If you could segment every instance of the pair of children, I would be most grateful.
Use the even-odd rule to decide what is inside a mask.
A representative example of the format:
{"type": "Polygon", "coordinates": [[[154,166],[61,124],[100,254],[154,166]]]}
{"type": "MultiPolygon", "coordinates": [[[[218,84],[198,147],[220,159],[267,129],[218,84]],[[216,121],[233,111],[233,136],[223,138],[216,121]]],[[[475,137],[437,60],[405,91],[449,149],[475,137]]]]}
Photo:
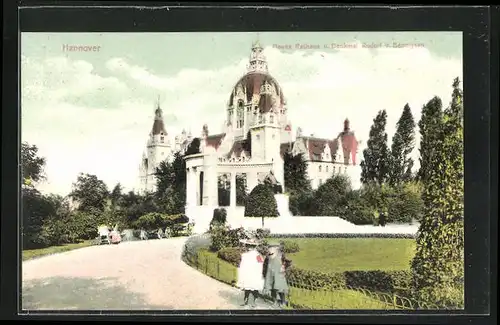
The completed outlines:
{"type": "Polygon", "coordinates": [[[250,303],[250,307],[255,307],[255,301],[259,291],[270,292],[274,303],[278,307],[283,307],[286,303],[285,297],[288,290],[288,285],[286,279],[285,273],[288,261],[286,260],[281,248],[281,245],[277,243],[270,243],[267,256],[263,257],[257,250],[258,242],[254,240],[242,240],[241,242],[245,247],[246,252],[242,253],[240,265],[238,269],[238,279],[237,286],[244,291],[244,307],[249,306],[249,299],[251,294],[253,299],[250,303]]]}

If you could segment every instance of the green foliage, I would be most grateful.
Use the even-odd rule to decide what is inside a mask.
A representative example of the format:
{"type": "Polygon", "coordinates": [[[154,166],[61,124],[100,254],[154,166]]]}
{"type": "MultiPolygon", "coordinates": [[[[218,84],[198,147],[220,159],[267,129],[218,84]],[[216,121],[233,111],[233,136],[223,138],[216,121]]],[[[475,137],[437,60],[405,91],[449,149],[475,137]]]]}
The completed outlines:
{"type": "Polygon", "coordinates": [[[32,248],[43,247],[49,245],[50,241],[49,236],[44,232],[44,226],[49,218],[57,216],[57,213],[63,211],[63,205],[62,200],[58,201],[56,197],[44,196],[36,189],[29,187],[23,187],[21,195],[22,207],[22,228],[23,248],[27,249],[32,248]]]}
{"type": "Polygon", "coordinates": [[[435,97],[422,107],[421,118],[418,124],[420,135],[420,146],[419,150],[420,154],[420,168],[417,176],[420,181],[426,181],[429,177],[432,167],[430,163],[434,155],[440,154],[436,149],[435,145],[438,140],[439,128],[440,130],[443,115],[442,108],[442,102],[439,97],[435,97]]]}
{"type": "Polygon", "coordinates": [[[424,211],[417,237],[417,249],[416,254],[412,262],[413,282],[415,293],[419,298],[427,302],[459,308],[463,308],[464,302],[463,284],[464,280],[464,254],[463,201],[464,197],[463,160],[463,118],[462,93],[458,78],[454,80],[451,105],[446,109],[440,126],[433,129],[434,149],[437,154],[431,154],[425,167],[427,175],[423,179],[424,191],[423,195],[424,211]]]}
{"type": "Polygon", "coordinates": [[[285,240],[281,242],[283,252],[287,254],[296,253],[300,251],[300,247],[298,243],[298,242],[295,241],[285,240]]]}
{"type": "Polygon", "coordinates": [[[420,220],[424,210],[424,206],[422,198],[422,186],[418,183],[403,183],[396,187],[394,192],[394,196],[390,201],[388,213],[390,223],[391,222],[411,223],[414,220],[420,220]]]}
{"type": "Polygon", "coordinates": [[[283,156],[284,164],[284,185],[286,190],[289,191],[301,192],[304,191],[306,192],[311,190],[311,186],[310,181],[308,177],[307,170],[307,164],[304,158],[303,154],[292,155],[292,152],[286,151],[283,156]]]}
{"type": "Polygon", "coordinates": [[[299,216],[306,216],[313,215],[315,206],[314,195],[314,191],[289,191],[289,209],[292,215],[299,216]]]}
{"type": "Polygon", "coordinates": [[[397,292],[402,288],[408,288],[411,282],[411,275],[410,271],[382,271],[378,270],[368,271],[351,271],[327,273],[311,270],[305,270],[293,266],[287,272],[287,276],[291,284],[304,284],[302,286],[317,289],[334,289],[350,287],[353,288],[362,288],[374,291],[385,292],[397,292]]]}
{"type": "Polygon", "coordinates": [[[79,173],[77,180],[73,185],[73,189],[69,195],[79,203],[78,210],[88,212],[93,210],[104,211],[105,207],[106,207],[109,194],[106,184],[95,175],[79,173]]]}
{"type": "Polygon", "coordinates": [[[260,240],[262,240],[269,237],[271,234],[270,230],[269,229],[259,228],[260,229],[256,229],[255,233],[255,237],[260,240]]]}
{"type": "Polygon", "coordinates": [[[217,226],[213,227],[210,233],[211,235],[211,240],[210,251],[216,252],[224,248],[231,247],[240,247],[240,239],[246,239],[247,237],[245,233],[243,228],[232,229],[226,226],[217,226]]]}
{"type": "Polygon", "coordinates": [[[223,208],[216,208],[213,213],[213,217],[210,223],[210,229],[212,229],[214,227],[221,226],[225,226],[227,222],[227,211],[223,208]]]}
{"type": "Polygon", "coordinates": [[[24,181],[24,185],[32,186],[31,182],[37,182],[43,180],[45,177],[43,171],[46,161],[44,157],[38,157],[38,149],[36,145],[31,145],[24,141],[21,145],[21,176],[24,181]]]}
{"type": "Polygon", "coordinates": [[[186,157],[188,155],[197,154],[201,152],[200,149],[200,138],[194,138],[189,145],[185,153],[186,157]]]}
{"type": "Polygon", "coordinates": [[[415,122],[410,108],[407,103],[404,108],[401,116],[396,126],[397,128],[392,140],[389,175],[389,183],[392,185],[398,184],[402,182],[406,182],[411,180],[413,161],[410,156],[415,146],[415,122]]]}
{"type": "Polygon", "coordinates": [[[225,247],[218,251],[217,254],[218,258],[219,258],[230,263],[235,266],[238,267],[241,261],[241,255],[244,251],[241,248],[237,247],[225,247]]]}
{"type": "Polygon", "coordinates": [[[367,199],[363,196],[361,190],[355,190],[348,193],[347,198],[347,208],[343,217],[348,221],[356,225],[370,225],[375,223],[374,216],[374,212],[373,208],[369,203],[367,199]]]}
{"type": "Polygon", "coordinates": [[[184,212],[186,201],[186,168],[183,156],[179,152],[175,152],[175,157],[172,163],[166,161],[162,161],[157,169],[155,174],[157,182],[157,186],[155,194],[156,202],[161,212],[168,214],[179,214],[184,212]]]}
{"type": "Polygon", "coordinates": [[[262,226],[264,226],[264,218],[269,217],[275,217],[279,216],[276,199],[273,192],[269,186],[262,184],[258,184],[250,193],[246,201],[245,208],[245,217],[262,217],[262,226]]]}
{"type": "Polygon", "coordinates": [[[180,228],[175,225],[184,224],[189,222],[189,218],[182,214],[173,215],[169,215],[158,213],[149,213],[140,217],[134,224],[135,228],[142,229],[149,231],[160,229],[168,228],[172,228],[173,231],[180,231],[180,228]]]}
{"type": "Polygon", "coordinates": [[[313,215],[322,216],[339,216],[344,215],[346,211],[348,194],[352,190],[349,178],[340,174],[335,174],[320,186],[319,186],[314,195],[314,201],[315,205],[313,211],[313,215]]]}
{"type": "Polygon", "coordinates": [[[369,137],[367,143],[367,147],[363,152],[364,158],[360,165],[362,170],[361,175],[361,182],[364,184],[375,181],[381,184],[387,180],[389,171],[390,164],[389,151],[387,142],[388,138],[386,131],[387,115],[386,111],[382,109],[377,115],[373,121],[373,124],[370,130],[369,137]]]}

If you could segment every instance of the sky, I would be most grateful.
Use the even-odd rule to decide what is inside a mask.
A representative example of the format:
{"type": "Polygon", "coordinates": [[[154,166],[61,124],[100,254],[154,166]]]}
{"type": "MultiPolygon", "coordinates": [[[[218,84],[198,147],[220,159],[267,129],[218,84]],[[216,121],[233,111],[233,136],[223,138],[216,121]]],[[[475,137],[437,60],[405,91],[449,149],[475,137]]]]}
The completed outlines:
{"type": "MultiPolygon", "coordinates": [[[[80,172],[96,174],[111,190],[118,181],[127,191],[137,188],[140,161],[153,123],[154,111],[158,97],[162,108],[167,132],[172,135],[180,134],[184,129],[199,137],[203,124],[207,123],[211,134],[220,133],[226,114],[226,105],[233,87],[240,77],[245,74],[252,42],[259,39],[268,61],[269,73],[279,82],[287,101],[288,115],[294,131],[300,126],[305,134],[333,139],[342,129],[344,118],[349,119],[358,139],[362,141],[359,154],[360,158],[374,119],[378,111],[385,109],[388,115],[387,128],[390,143],[404,106],[408,102],[417,123],[423,105],[434,96],[439,96],[446,107],[451,100],[452,82],[455,77],[462,79],[462,34],[457,32],[292,32],[222,33],[21,33],[21,140],[39,148],[39,155],[46,158],[45,172],[47,179],[37,186],[42,192],[67,195],[80,172]],[[84,52],[67,51],[67,46],[94,46],[96,51],[84,52]]],[[[418,160],[418,128],[413,158],[418,160]]]]}

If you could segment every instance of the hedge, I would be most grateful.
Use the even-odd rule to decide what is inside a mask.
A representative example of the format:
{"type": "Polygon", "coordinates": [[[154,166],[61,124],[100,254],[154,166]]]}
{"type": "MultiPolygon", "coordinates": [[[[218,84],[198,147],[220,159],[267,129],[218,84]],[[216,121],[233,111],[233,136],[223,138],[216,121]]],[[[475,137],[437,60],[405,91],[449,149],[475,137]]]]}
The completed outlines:
{"type": "Polygon", "coordinates": [[[217,257],[225,261],[230,263],[235,266],[238,267],[241,261],[241,255],[243,251],[241,248],[235,247],[225,247],[227,248],[223,248],[217,252],[217,257]]]}
{"type": "Polygon", "coordinates": [[[304,233],[300,234],[271,234],[267,237],[272,238],[391,238],[412,239],[416,239],[416,234],[407,234],[403,233],[401,234],[379,233],[304,233]]]}
{"type": "Polygon", "coordinates": [[[325,273],[317,271],[300,269],[292,266],[287,272],[287,278],[291,285],[313,290],[347,288],[361,288],[373,291],[393,293],[398,292],[403,292],[410,287],[411,281],[411,271],[350,271],[331,273],[325,273]]]}

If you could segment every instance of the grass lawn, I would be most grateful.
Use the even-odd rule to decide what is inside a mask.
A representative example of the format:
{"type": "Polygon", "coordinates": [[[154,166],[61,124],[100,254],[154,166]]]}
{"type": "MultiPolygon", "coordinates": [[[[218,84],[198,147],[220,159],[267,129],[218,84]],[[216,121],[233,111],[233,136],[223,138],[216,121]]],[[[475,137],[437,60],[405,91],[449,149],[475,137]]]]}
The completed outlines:
{"type": "Polygon", "coordinates": [[[290,238],[286,240],[298,242],[300,248],[300,252],[288,255],[293,260],[293,265],[299,268],[319,271],[329,273],[356,270],[380,270],[384,271],[397,270],[408,270],[415,251],[415,241],[411,239],[366,238],[290,238]]]}
{"type": "Polygon", "coordinates": [[[89,240],[78,243],[62,245],[58,246],[54,246],[43,248],[38,249],[22,250],[22,259],[23,261],[44,256],[59,253],[68,251],[80,248],[87,247],[92,245],[92,240],[89,240]]]}

